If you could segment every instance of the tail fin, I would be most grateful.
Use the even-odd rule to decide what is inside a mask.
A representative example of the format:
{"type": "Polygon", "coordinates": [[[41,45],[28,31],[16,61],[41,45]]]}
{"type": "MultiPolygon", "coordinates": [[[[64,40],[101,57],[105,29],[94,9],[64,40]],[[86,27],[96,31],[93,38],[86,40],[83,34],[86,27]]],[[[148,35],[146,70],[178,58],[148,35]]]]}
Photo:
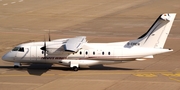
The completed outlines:
{"type": "Polygon", "coordinates": [[[131,47],[136,45],[137,46],[145,47],[158,48],[163,48],[166,41],[167,37],[168,36],[174,20],[176,15],[176,13],[171,13],[167,14],[164,14],[160,15],[154,23],[146,33],[141,36],[136,40],[129,41],[126,45],[126,46],[131,47]]]}

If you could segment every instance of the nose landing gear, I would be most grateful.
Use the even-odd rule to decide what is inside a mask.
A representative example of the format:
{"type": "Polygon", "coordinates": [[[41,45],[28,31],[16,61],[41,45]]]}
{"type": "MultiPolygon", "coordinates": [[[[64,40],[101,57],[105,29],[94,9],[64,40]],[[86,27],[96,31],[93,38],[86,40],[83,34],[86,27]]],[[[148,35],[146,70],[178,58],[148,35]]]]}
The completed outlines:
{"type": "Polygon", "coordinates": [[[17,62],[14,63],[14,68],[19,68],[21,65],[21,63],[17,62]]]}

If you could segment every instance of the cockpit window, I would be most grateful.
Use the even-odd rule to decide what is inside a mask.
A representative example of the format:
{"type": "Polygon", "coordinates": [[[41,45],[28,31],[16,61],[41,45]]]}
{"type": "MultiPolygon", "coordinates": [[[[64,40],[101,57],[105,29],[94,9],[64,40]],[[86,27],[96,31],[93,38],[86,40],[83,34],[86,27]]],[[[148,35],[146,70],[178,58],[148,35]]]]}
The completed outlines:
{"type": "Polygon", "coordinates": [[[24,47],[21,47],[18,51],[24,52],[24,47]]]}
{"type": "Polygon", "coordinates": [[[18,51],[20,47],[14,47],[16,48],[12,49],[12,51],[18,51]]]}
{"type": "Polygon", "coordinates": [[[24,47],[15,47],[15,48],[11,50],[13,51],[17,51],[24,52],[24,47]]]}

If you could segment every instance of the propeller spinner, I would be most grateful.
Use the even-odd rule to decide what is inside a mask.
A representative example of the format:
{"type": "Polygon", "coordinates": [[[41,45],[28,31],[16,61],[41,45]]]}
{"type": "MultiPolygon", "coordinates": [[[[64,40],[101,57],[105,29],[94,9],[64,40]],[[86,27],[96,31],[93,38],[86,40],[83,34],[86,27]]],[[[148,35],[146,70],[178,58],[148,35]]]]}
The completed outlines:
{"type": "Polygon", "coordinates": [[[46,41],[44,36],[44,46],[39,49],[43,50],[44,56],[45,58],[46,56],[46,51],[47,53],[46,45],[46,41]]]}

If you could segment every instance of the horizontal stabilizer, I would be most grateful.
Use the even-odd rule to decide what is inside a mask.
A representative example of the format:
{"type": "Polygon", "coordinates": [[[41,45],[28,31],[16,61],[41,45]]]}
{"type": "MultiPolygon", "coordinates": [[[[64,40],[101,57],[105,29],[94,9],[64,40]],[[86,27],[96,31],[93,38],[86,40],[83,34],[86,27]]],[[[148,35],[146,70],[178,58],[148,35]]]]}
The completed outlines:
{"type": "Polygon", "coordinates": [[[153,55],[149,55],[151,56],[142,57],[145,58],[153,58],[153,55]]]}
{"type": "Polygon", "coordinates": [[[153,58],[153,55],[149,55],[151,56],[146,56],[142,58],[138,58],[135,60],[139,61],[142,61],[148,59],[153,58]]]}

